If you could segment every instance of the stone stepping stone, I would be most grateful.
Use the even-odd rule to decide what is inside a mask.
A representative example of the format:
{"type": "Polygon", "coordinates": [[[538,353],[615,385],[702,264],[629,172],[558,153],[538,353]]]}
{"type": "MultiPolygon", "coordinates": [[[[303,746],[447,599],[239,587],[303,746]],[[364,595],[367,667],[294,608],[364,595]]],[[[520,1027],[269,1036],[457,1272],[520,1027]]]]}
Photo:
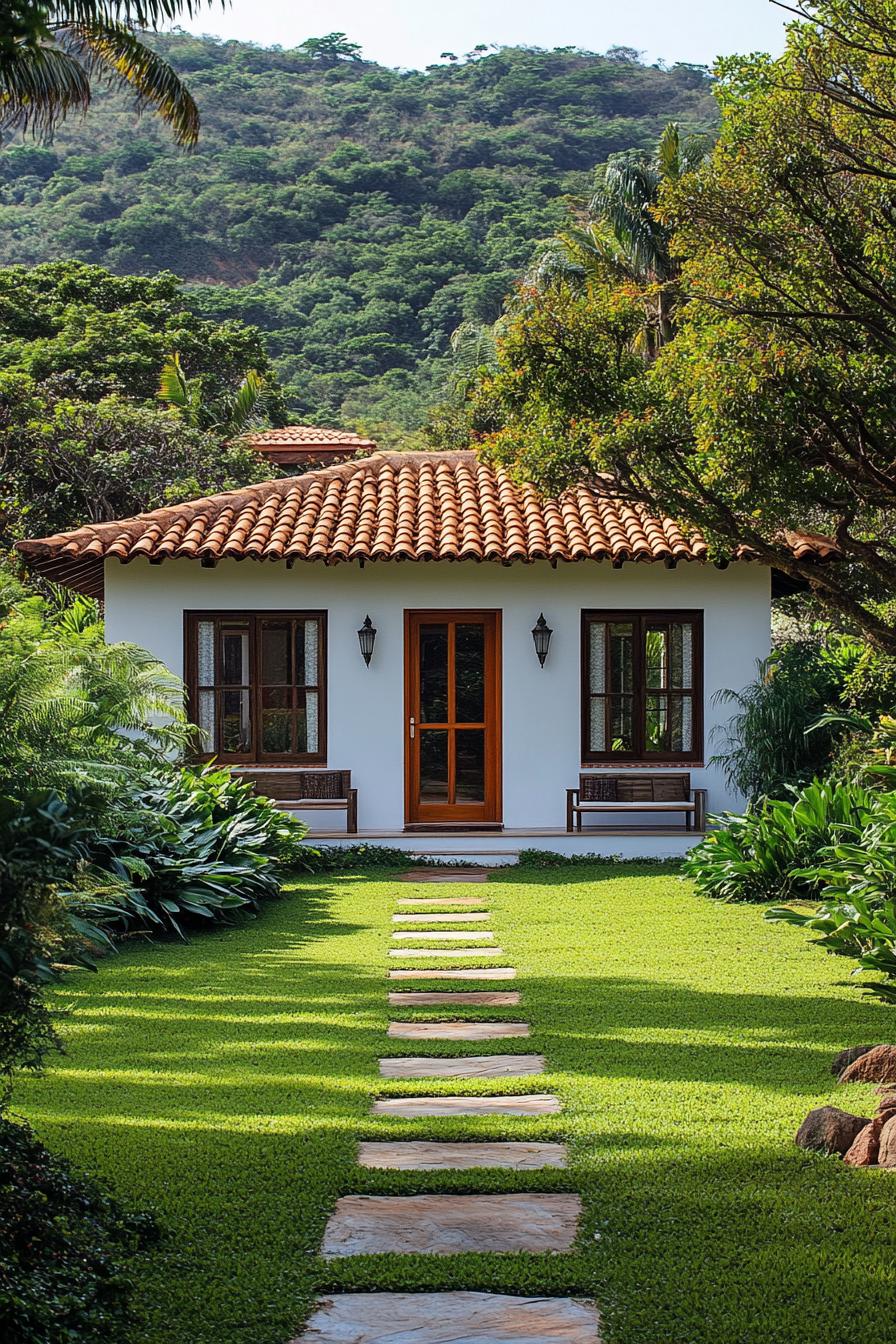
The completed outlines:
{"type": "Polygon", "coordinates": [[[392,916],[392,921],[398,923],[418,923],[445,922],[466,923],[489,920],[490,916],[488,911],[466,913],[458,912],[426,913],[428,912],[400,913],[392,916]]]}
{"type": "Polygon", "coordinates": [[[399,897],[397,901],[399,906],[442,906],[446,905],[457,906],[482,906],[485,898],[473,896],[452,896],[447,895],[436,897],[422,897],[418,898],[408,897],[399,897]]]}
{"type": "Polygon", "coordinates": [[[346,1294],[320,1300],[302,1335],[290,1344],[601,1344],[599,1314],[592,1303],[571,1298],[525,1297],[474,1292],[392,1293],[346,1294]]]}
{"type": "Polygon", "coordinates": [[[389,949],[389,956],[414,957],[473,957],[505,955],[500,947],[478,947],[446,948],[422,948],[418,947],[410,948],[405,947],[389,949]]]}
{"type": "Polygon", "coordinates": [[[447,980],[506,980],[516,978],[516,969],[509,967],[484,967],[482,968],[445,969],[434,968],[420,969],[405,969],[389,970],[388,979],[447,980]]]}
{"type": "Polygon", "coordinates": [[[519,1006],[521,996],[518,991],[393,991],[388,993],[388,1001],[391,1006],[427,1006],[450,1005],[510,1006],[519,1006]]]}
{"type": "Polygon", "coordinates": [[[496,1078],[539,1074],[544,1071],[545,1056],[534,1054],[469,1056],[457,1058],[413,1057],[383,1058],[379,1060],[380,1077],[394,1079],[439,1078],[496,1078]]]}
{"type": "Polygon", "coordinates": [[[425,883],[485,883],[489,872],[485,869],[456,869],[423,868],[413,869],[399,875],[401,880],[410,882],[425,883]]]}
{"type": "Polygon", "coordinates": [[[375,1099],[371,1114],[399,1118],[411,1118],[453,1116],[468,1117],[486,1115],[538,1116],[561,1113],[562,1106],[558,1098],[550,1093],[509,1096],[460,1096],[382,1097],[375,1099]]]}
{"type": "Polygon", "coordinates": [[[369,1168],[395,1170],[424,1170],[490,1168],[524,1170],[566,1167],[567,1150],[565,1145],[553,1143],[501,1142],[450,1142],[408,1141],[404,1142],[364,1142],[359,1145],[359,1165],[369,1168]]]}
{"type": "Polygon", "coordinates": [[[443,1195],[387,1196],[351,1195],[340,1198],[326,1226],[321,1254],[328,1259],[370,1254],[419,1254],[450,1255],[468,1252],[511,1253],[519,1252],[556,1253],[571,1250],[581,1212],[581,1197],[570,1194],[521,1193],[490,1195],[443,1195]]]}
{"type": "Polygon", "coordinates": [[[494,935],[491,931],[481,930],[468,931],[446,930],[403,930],[393,932],[391,936],[393,940],[410,940],[429,939],[443,941],[471,941],[493,939],[494,935]]]}
{"type": "Polygon", "coordinates": [[[391,1022],[388,1029],[388,1037],[400,1039],[439,1039],[469,1041],[516,1037],[528,1037],[530,1033],[529,1024],[522,1022],[455,1021],[451,1022],[391,1022]]]}

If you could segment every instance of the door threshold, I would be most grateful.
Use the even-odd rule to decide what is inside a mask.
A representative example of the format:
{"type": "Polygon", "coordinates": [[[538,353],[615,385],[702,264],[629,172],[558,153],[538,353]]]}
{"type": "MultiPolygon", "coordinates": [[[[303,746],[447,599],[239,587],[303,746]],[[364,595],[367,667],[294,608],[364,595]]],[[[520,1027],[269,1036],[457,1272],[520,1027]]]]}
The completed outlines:
{"type": "Polygon", "coordinates": [[[499,833],[503,832],[503,824],[498,822],[488,823],[450,823],[428,822],[426,823],[409,823],[404,826],[404,833],[411,834],[418,834],[422,833],[431,834],[458,834],[499,833]]]}

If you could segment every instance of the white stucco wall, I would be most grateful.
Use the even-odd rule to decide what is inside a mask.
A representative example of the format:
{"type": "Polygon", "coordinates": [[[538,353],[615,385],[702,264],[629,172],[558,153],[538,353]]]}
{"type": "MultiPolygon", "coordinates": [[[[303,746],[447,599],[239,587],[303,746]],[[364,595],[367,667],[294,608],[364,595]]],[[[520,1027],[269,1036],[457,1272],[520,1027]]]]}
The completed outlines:
{"type": "MultiPolygon", "coordinates": [[[[404,818],[404,610],[417,608],[498,609],[503,613],[503,778],[504,824],[509,829],[565,826],[565,789],[576,784],[580,763],[580,613],[583,608],[682,608],[704,610],[705,757],[712,753],[711,728],[728,713],[712,704],[718,688],[740,688],[755,676],[755,661],[768,653],[770,573],[758,565],[733,565],[724,570],[688,563],[670,571],[656,564],[629,564],[618,570],[604,564],[510,566],[468,563],[389,563],[327,567],[317,564],[285,565],[227,561],[210,570],[188,560],[172,560],[155,567],[141,560],[124,566],[110,560],[106,566],[106,638],[133,641],[150,650],[178,675],[183,675],[183,613],[185,609],[259,610],[324,609],[328,612],[328,765],[351,770],[359,791],[360,830],[401,830],[404,818]],[[541,610],[554,631],[546,666],[539,668],[530,632],[541,610]],[[360,656],[356,631],[368,612],[378,632],[374,657],[368,669],[360,656]]],[[[716,768],[692,769],[693,786],[707,788],[712,812],[739,805],[716,768]]]]}

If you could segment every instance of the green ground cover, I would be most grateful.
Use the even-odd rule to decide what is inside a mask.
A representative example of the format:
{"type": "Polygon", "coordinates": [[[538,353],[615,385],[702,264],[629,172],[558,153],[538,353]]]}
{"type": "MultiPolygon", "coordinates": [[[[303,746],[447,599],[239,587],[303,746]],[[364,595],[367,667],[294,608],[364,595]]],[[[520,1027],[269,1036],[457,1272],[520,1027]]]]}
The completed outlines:
{"type": "MultiPolygon", "coordinates": [[[[846,982],[847,963],[822,955],[799,930],[766,924],[756,907],[723,906],[697,897],[669,871],[595,866],[587,869],[505,870],[483,886],[451,886],[448,895],[475,894],[492,910],[496,939],[518,970],[521,1008],[461,1009],[465,1016],[523,1018],[534,1024],[531,1041],[494,1041],[494,1052],[544,1051],[550,1072],[542,1078],[469,1082],[381,1083],[377,1056],[424,1053],[419,1042],[385,1041],[388,1017],[431,1017],[440,1010],[387,1010],[385,974],[396,883],[383,873],[309,877],[254,924],[179,944],[136,946],[66,981],[57,998],[73,1010],[65,1030],[69,1052],[40,1079],[19,1084],[16,1107],[51,1146],[111,1181],[124,1198],[156,1210],[167,1238],[141,1265],[142,1344],[283,1344],[294,1335],[316,1290],[331,1289],[471,1289],[576,1293],[597,1298],[610,1344],[833,1344],[896,1336],[896,1188],[892,1172],[854,1170],[795,1149],[792,1135],[810,1107],[830,1101],[868,1114],[871,1089],[837,1089],[828,1066],[838,1048],[894,1037],[892,1009],[864,998],[846,982]],[[315,1255],[327,1216],[338,1194],[528,1189],[581,1191],[587,1208],[576,1253],[568,1256],[365,1257],[328,1266],[315,1255]],[[569,1171],[424,1173],[361,1172],[354,1164],[355,1140],[371,1137],[564,1138],[572,1145],[569,1171]],[[373,1093],[557,1091],[565,1113],[540,1119],[374,1121],[367,1113],[373,1093]]],[[[424,1052],[484,1053],[481,1044],[432,1043],[424,1052]]]]}

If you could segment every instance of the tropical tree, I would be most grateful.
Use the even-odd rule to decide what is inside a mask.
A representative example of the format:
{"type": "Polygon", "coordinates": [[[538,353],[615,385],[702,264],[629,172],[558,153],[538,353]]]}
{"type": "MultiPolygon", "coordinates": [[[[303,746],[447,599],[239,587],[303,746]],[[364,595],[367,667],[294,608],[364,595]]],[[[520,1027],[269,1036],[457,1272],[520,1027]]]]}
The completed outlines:
{"type": "Polygon", "coordinates": [[[595,189],[586,207],[576,210],[576,223],[561,232],[540,261],[540,277],[574,284],[612,280],[637,285],[642,291],[645,315],[642,349],[649,360],[671,338],[681,262],[672,254],[672,228],[659,217],[658,207],[662,191],[697,170],[706,156],[708,143],[703,135],[682,136],[678,122],[668,122],[652,155],[636,149],[614,154],[597,170],[595,189]]]}
{"type": "Polygon", "coordinates": [[[138,108],[151,107],[171,128],[177,143],[189,147],[197,142],[200,120],[196,103],[171,65],[143,42],[138,34],[184,14],[193,15],[207,0],[0,0],[0,134],[27,128],[46,138],[71,111],[86,111],[91,102],[93,84],[99,80],[128,88],[135,94],[138,108]]]}
{"type": "Polygon", "coordinates": [[[190,426],[218,435],[223,439],[231,439],[239,436],[251,426],[261,421],[267,387],[265,377],[257,370],[251,369],[247,371],[235,391],[214,402],[206,402],[204,394],[204,385],[202,377],[188,378],[182,366],[179,354],[175,352],[166,359],[161,372],[157,395],[160,400],[177,411],[190,426]]]}

